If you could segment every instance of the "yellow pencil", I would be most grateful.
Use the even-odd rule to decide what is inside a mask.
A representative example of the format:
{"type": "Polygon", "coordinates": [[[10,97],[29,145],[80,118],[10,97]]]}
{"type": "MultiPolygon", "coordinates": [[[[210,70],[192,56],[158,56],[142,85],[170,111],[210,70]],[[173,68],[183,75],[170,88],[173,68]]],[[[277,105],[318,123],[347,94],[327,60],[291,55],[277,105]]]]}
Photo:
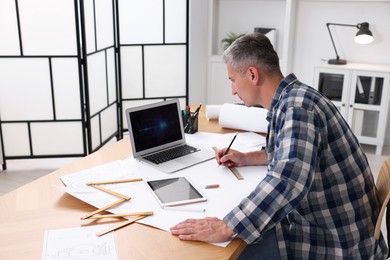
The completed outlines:
{"type": "Polygon", "coordinates": [[[98,209],[97,210],[90,213],[81,218],[82,219],[87,219],[94,215],[95,215],[112,207],[121,203],[125,202],[127,200],[125,199],[121,199],[119,200],[114,202],[108,205],[98,209]]]}
{"type": "Polygon", "coordinates": [[[136,212],[132,213],[114,214],[98,215],[94,215],[88,218],[89,219],[94,219],[111,218],[117,218],[131,216],[149,216],[155,214],[151,211],[147,211],[149,212],[136,212]]]}
{"type": "Polygon", "coordinates": [[[138,217],[137,217],[131,220],[127,221],[126,222],[115,226],[106,230],[96,233],[97,236],[101,236],[113,231],[114,231],[121,228],[131,224],[141,219],[147,217],[145,216],[140,216],[138,217]]]}
{"type": "Polygon", "coordinates": [[[86,183],[86,185],[95,185],[110,184],[122,183],[131,182],[135,182],[144,180],[141,178],[135,178],[133,179],[116,180],[108,181],[104,181],[96,182],[86,183]]]}
{"type": "Polygon", "coordinates": [[[129,200],[132,198],[127,196],[126,196],[122,194],[116,192],[105,188],[97,185],[91,185],[91,187],[95,188],[112,195],[117,197],[120,198],[127,200],[129,200]]]}

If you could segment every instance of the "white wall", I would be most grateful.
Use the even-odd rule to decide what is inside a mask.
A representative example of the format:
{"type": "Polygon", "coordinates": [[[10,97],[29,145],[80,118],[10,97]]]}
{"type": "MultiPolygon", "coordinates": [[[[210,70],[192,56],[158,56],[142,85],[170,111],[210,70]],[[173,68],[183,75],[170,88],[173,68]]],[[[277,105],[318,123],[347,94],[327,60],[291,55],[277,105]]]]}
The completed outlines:
{"type": "MultiPolygon", "coordinates": [[[[351,27],[335,27],[331,28],[339,56],[349,62],[360,63],[368,63],[390,65],[390,0],[366,1],[359,0],[355,1],[347,0],[336,1],[332,0],[291,0],[296,6],[295,29],[292,33],[292,47],[289,68],[296,74],[301,81],[309,84],[313,84],[313,70],[315,65],[335,57],[334,50],[326,26],[327,22],[354,24],[362,22],[369,22],[371,30],[374,36],[374,42],[369,45],[359,45],[352,40],[358,29],[351,27]]],[[[208,41],[207,36],[208,0],[190,0],[190,11],[190,94],[190,103],[204,103],[206,99],[207,69],[207,58],[208,41]]],[[[235,13],[236,17],[241,17],[245,19],[245,13],[235,13]]],[[[385,141],[386,145],[390,145],[390,134],[385,141]]],[[[390,112],[387,129],[390,130],[390,112]]],[[[259,10],[259,16],[266,10],[259,10]]]]}
{"type": "Polygon", "coordinates": [[[189,104],[205,103],[206,98],[207,76],[208,70],[207,66],[208,62],[208,40],[207,38],[208,34],[207,30],[208,26],[208,8],[209,4],[208,0],[190,0],[190,13],[189,18],[190,18],[189,41],[189,104]]]}
{"type": "MultiPolygon", "coordinates": [[[[298,77],[302,81],[309,84],[313,84],[314,66],[319,64],[325,60],[331,59],[336,57],[326,25],[327,22],[351,24],[356,24],[362,22],[368,22],[374,37],[374,42],[368,45],[360,45],[352,41],[358,29],[351,27],[335,26],[331,27],[332,33],[340,58],[346,59],[349,63],[364,63],[390,65],[390,1],[320,1],[298,0],[297,2],[295,30],[293,44],[291,69],[298,77]]],[[[385,145],[390,145],[390,135],[386,135],[385,145]]],[[[388,113],[388,120],[387,133],[390,129],[390,113],[388,113]]]]}
{"type": "Polygon", "coordinates": [[[302,81],[312,84],[313,76],[313,67],[326,60],[336,57],[326,25],[327,22],[351,24],[357,24],[361,22],[369,22],[374,38],[374,42],[367,45],[361,45],[354,42],[353,39],[358,29],[352,27],[336,26],[331,26],[332,34],[340,57],[352,63],[368,63],[390,65],[390,1],[317,1],[299,0],[297,5],[295,35],[293,44],[292,71],[297,74],[302,81]]]}

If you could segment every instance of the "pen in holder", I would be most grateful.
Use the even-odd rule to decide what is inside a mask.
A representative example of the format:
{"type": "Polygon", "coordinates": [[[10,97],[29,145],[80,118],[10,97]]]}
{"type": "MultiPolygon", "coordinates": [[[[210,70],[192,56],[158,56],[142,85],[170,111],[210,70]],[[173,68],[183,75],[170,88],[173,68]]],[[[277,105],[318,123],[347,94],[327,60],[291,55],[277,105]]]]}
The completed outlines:
{"type": "Polygon", "coordinates": [[[198,130],[198,113],[190,113],[190,115],[183,115],[183,120],[184,132],[189,134],[193,134],[197,132],[198,130]]]}

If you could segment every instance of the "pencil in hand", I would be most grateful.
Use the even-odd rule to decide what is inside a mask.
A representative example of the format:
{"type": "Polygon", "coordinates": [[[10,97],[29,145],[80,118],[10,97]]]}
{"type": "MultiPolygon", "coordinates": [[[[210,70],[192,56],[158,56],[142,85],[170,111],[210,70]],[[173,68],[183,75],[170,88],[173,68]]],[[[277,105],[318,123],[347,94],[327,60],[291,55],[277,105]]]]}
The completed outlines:
{"type": "MultiPolygon", "coordinates": [[[[227,155],[230,149],[238,134],[238,133],[237,131],[233,138],[228,147],[225,151],[222,157],[221,158],[226,155],[227,155]]],[[[219,162],[219,165],[221,165],[221,162],[219,162]]]]}

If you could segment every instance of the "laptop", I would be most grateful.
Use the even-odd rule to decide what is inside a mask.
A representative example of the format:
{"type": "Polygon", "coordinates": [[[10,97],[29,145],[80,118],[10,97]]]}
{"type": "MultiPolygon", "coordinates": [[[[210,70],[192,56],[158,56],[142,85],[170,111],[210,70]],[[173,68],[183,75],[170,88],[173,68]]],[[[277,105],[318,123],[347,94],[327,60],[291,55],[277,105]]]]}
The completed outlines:
{"type": "Polygon", "coordinates": [[[155,167],[164,172],[168,173],[172,173],[199,163],[215,158],[215,154],[213,150],[199,147],[195,145],[186,143],[179,100],[173,99],[167,101],[159,102],[132,108],[126,109],[126,115],[133,154],[134,158],[155,167]]]}

